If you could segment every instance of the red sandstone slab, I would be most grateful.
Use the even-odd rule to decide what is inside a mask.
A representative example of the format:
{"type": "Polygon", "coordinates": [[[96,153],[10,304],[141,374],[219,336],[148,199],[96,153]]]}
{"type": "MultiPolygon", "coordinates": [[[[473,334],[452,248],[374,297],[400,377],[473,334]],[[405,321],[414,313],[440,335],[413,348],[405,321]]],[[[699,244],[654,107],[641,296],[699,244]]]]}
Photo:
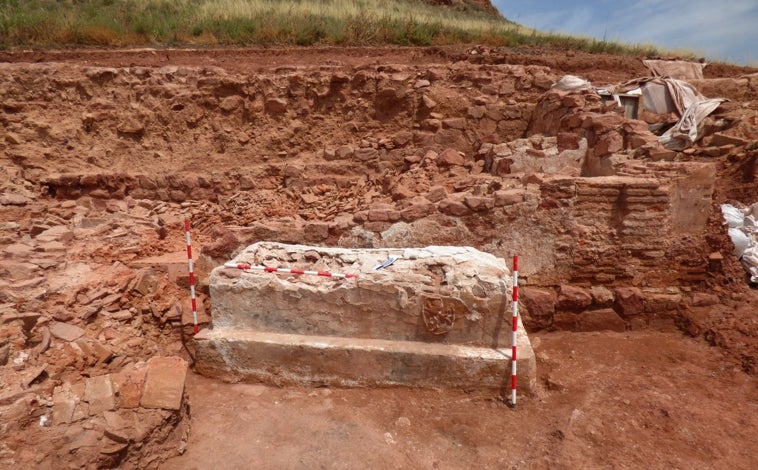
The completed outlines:
{"type": "Polygon", "coordinates": [[[174,410],[179,410],[181,405],[187,369],[187,361],[177,357],[154,357],[149,361],[144,388],[140,402],[141,406],[145,408],[156,408],[174,410]]]}
{"type": "Polygon", "coordinates": [[[89,405],[89,414],[92,415],[115,409],[116,404],[114,388],[111,379],[111,375],[106,375],[91,377],[86,380],[85,386],[84,399],[89,405]]]}

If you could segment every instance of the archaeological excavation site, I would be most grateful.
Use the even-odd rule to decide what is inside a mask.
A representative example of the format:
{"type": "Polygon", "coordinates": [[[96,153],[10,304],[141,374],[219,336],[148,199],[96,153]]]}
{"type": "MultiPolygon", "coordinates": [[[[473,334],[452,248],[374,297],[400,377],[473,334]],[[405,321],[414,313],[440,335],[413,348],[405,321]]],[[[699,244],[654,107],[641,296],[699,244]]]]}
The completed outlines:
{"type": "Polygon", "coordinates": [[[445,46],[441,47],[0,51],[0,467],[5,468],[666,468],[749,468],[755,465],[758,428],[758,165],[758,70],[730,65],[522,48],[445,46]],[[518,403],[512,403],[513,326],[516,325],[518,403]]]}

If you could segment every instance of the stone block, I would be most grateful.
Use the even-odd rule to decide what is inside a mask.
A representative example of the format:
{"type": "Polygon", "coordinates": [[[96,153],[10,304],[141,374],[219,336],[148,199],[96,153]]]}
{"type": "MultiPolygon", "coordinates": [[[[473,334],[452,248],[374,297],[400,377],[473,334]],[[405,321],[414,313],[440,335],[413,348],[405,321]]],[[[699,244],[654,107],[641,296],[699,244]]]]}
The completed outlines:
{"type": "Polygon", "coordinates": [[[313,241],[321,241],[327,239],[329,234],[329,223],[327,222],[315,221],[305,223],[304,230],[306,239],[313,241]]]}
{"type": "Polygon", "coordinates": [[[462,202],[451,198],[440,201],[438,207],[439,211],[443,213],[448,215],[460,217],[470,215],[472,212],[468,206],[462,202]]]}
{"type": "Polygon", "coordinates": [[[64,384],[55,388],[53,394],[53,411],[52,418],[54,424],[66,424],[72,422],[73,420],[75,410],[81,398],[73,390],[69,383],[64,383],[64,384]]]}
{"type": "Polygon", "coordinates": [[[744,139],[734,136],[728,135],[723,133],[717,132],[711,138],[710,145],[721,147],[719,146],[733,145],[737,147],[741,147],[747,145],[748,141],[744,139]]]}
{"type": "Polygon", "coordinates": [[[555,314],[554,319],[553,327],[562,330],[579,332],[606,331],[624,332],[627,328],[626,322],[612,309],[601,309],[576,313],[560,312],[555,314]]]}
{"type": "Polygon", "coordinates": [[[437,209],[435,204],[431,202],[419,202],[412,204],[401,211],[402,220],[411,221],[423,218],[436,212],[437,209]]]}
{"type": "Polygon", "coordinates": [[[105,362],[113,356],[112,351],[104,346],[98,340],[89,340],[81,338],[75,341],[75,343],[83,353],[83,354],[97,364],[105,362]]]}
{"type": "Polygon", "coordinates": [[[211,272],[210,282],[213,328],[253,329],[272,332],[364,337],[399,340],[424,340],[432,337],[449,343],[460,342],[479,345],[501,344],[509,342],[509,333],[501,331],[495,336],[496,327],[508,301],[507,292],[510,281],[507,268],[503,260],[469,247],[432,247],[413,249],[373,249],[355,250],[260,242],[245,249],[232,262],[257,264],[265,260],[270,264],[311,270],[359,274],[359,280],[266,273],[251,271],[239,277],[225,275],[230,270],[220,267],[211,272]],[[423,315],[443,315],[434,310],[441,307],[452,319],[451,330],[441,337],[432,336],[424,326],[423,315]],[[316,263],[293,264],[290,260],[294,253],[314,251],[320,256],[316,263]],[[377,272],[372,269],[390,256],[395,256],[399,259],[389,267],[377,272]]]}
{"type": "Polygon", "coordinates": [[[442,151],[438,156],[436,161],[439,166],[462,166],[465,162],[465,158],[457,149],[449,148],[442,151]]]}
{"type": "MultiPolygon", "coordinates": [[[[499,390],[510,385],[510,348],[497,349],[462,345],[450,345],[434,343],[272,333],[249,330],[225,331],[204,330],[194,337],[198,355],[197,372],[207,376],[280,384],[356,387],[375,386],[404,386],[459,389],[464,390],[488,389],[499,390]]],[[[520,390],[529,392],[534,389],[536,381],[536,358],[525,334],[520,334],[518,346],[518,381],[520,390]]]]}
{"type": "Polygon", "coordinates": [[[556,294],[551,290],[535,288],[526,288],[520,289],[520,300],[526,308],[526,312],[524,316],[524,323],[531,329],[539,329],[547,327],[552,324],[557,298],[556,294]]]}
{"type": "Polygon", "coordinates": [[[447,198],[447,193],[446,189],[442,186],[436,186],[431,188],[430,188],[429,192],[424,196],[428,201],[435,203],[439,202],[447,198]]]}
{"type": "Polygon", "coordinates": [[[611,307],[613,303],[614,299],[613,293],[607,288],[603,286],[592,286],[590,289],[590,294],[592,298],[594,304],[600,307],[611,307]]]}
{"type": "Polygon", "coordinates": [[[525,201],[525,191],[522,189],[508,189],[506,190],[499,190],[494,193],[495,198],[494,203],[495,207],[499,207],[511,205],[520,203],[525,201]]]}
{"type": "Polygon", "coordinates": [[[154,357],[148,362],[144,388],[140,402],[141,406],[145,408],[155,408],[173,410],[179,410],[181,406],[187,370],[187,361],[178,357],[154,357]]]}
{"type": "MultiPolygon", "coordinates": [[[[303,275],[299,276],[251,271],[240,276],[226,268],[217,268],[211,273],[210,285],[213,309],[213,328],[195,338],[198,349],[198,369],[210,375],[235,375],[255,379],[349,385],[398,384],[426,386],[455,385],[468,381],[474,386],[495,387],[494,370],[504,368],[509,360],[500,348],[510,347],[509,311],[510,276],[503,260],[468,247],[430,247],[414,249],[341,249],[259,242],[243,251],[232,263],[267,264],[297,268],[360,275],[357,280],[303,275]],[[292,265],[306,252],[318,254],[306,265],[292,265]],[[372,269],[390,256],[398,257],[393,264],[379,271],[372,269]]],[[[524,358],[528,361],[531,349],[524,333],[524,358]]]]}
{"type": "Polygon", "coordinates": [[[288,105],[287,100],[280,98],[270,98],[265,101],[264,108],[267,113],[272,114],[281,114],[287,111],[288,105]]]}
{"type": "Polygon", "coordinates": [[[389,206],[390,207],[373,208],[368,211],[368,220],[372,222],[393,222],[401,219],[401,213],[393,207],[389,206]]]}
{"type": "Polygon", "coordinates": [[[133,289],[140,294],[144,296],[151,295],[158,287],[160,281],[158,273],[153,269],[143,269],[138,274],[133,289]]]}
{"type": "Polygon", "coordinates": [[[633,287],[620,287],[615,289],[615,300],[612,308],[619,314],[626,318],[631,316],[638,315],[644,312],[644,297],[642,292],[639,288],[633,287]]]}
{"type": "Polygon", "coordinates": [[[561,285],[559,289],[556,309],[577,312],[584,310],[592,304],[592,296],[584,289],[570,285],[561,285]]]}
{"type": "Polygon", "coordinates": [[[357,160],[363,162],[367,162],[375,160],[379,157],[379,151],[373,148],[358,148],[353,153],[353,157],[357,160]]]}
{"type": "Polygon", "coordinates": [[[557,134],[557,144],[559,152],[566,150],[575,150],[580,148],[580,137],[578,134],[571,132],[562,132],[557,134]]]}
{"type": "Polygon", "coordinates": [[[676,310],[681,304],[683,299],[681,294],[650,293],[645,295],[645,313],[656,313],[676,310]]]}
{"type": "Polygon", "coordinates": [[[595,157],[603,157],[622,151],[624,145],[622,136],[617,132],[608,132],[600,137],[597,143],[594,147],[595,157]]]}
{"type": "Polygon", "coordinates": [[[722,303],[717,295],[710,293],[704,293],[696,292],[698,293],[693,293],[692,298],[691,305],[695,307],[703,307],[715,305],[722,303]]]}
{"type": "Polygon", "coordinates": [[[71,241],[74,237],[74,232],[65,226],[54,226],[37,235],[36,239],[41,242],[56,241],[65,243],[71,241]]]}
{"type": "Polygon", "coordinates": [[[479,212],[486,211],[493,209],[495,205],[495,201],[493,197],[473,196],[466,196],[464,199],[464,204],[473,211],[479,212]]]}
{"type": "Polygon", "coordinates": [[[466,126],[466,122],[465,118],[450,118],[442,120],[442,125],[444,129],[458,129],[463,130],[466,126]]]}

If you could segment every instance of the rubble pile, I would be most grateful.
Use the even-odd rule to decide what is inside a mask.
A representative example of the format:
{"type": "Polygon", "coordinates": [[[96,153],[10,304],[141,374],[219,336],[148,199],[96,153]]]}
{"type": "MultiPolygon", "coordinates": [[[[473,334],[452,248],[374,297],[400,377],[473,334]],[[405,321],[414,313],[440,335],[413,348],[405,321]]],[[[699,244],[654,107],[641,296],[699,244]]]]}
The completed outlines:
{"type": "MultiPolygon", "coordinates": [[[[72,468],[125,466],[154,469],[162,460],[181,451],[188,434],[188,401],[184,395],[184,379],[188,365],[179,342],[183,320],[191,332],[191,316],[181,306],[185,291],[157,266],[147,267],[133,260],[152,252],[166,224],[175,228],[180,219],[168,217],[166,204],[144,201],[141,206],[131,199],[102,201],[88,197],[54,203],[31,196],[2,206],[4,215],[9,214],[2,228],[3,245],[0,257],[0,406],[3,435],[15,437],[4,442],[0,454],[2,465],[24,467],[52,467],[63,461],[72,468]],[[34,445],[43,439],[49,446],[34,445]]],[[[18,187],[11,178],[5,189],[18,187]]],[[[186,283],[186,254],[183,278],[186,283]]]]}

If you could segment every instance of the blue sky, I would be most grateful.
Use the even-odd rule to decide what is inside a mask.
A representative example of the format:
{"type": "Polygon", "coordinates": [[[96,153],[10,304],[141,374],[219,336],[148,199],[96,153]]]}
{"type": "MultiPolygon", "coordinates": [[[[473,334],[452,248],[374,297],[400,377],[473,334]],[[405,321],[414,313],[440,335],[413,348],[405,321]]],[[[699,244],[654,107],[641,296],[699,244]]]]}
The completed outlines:
{"type": "Polygon", "coordinates": [[[523,25],[547,32],[575,34],[614,41],[643,44],[651,44],[674,51],[678,48],[693,51],[711,61],[719,60],[758,66],[758,0],[641,0],[625,2],[609,0],[492,0],[493,5],[507,18],[523,25]]]}

